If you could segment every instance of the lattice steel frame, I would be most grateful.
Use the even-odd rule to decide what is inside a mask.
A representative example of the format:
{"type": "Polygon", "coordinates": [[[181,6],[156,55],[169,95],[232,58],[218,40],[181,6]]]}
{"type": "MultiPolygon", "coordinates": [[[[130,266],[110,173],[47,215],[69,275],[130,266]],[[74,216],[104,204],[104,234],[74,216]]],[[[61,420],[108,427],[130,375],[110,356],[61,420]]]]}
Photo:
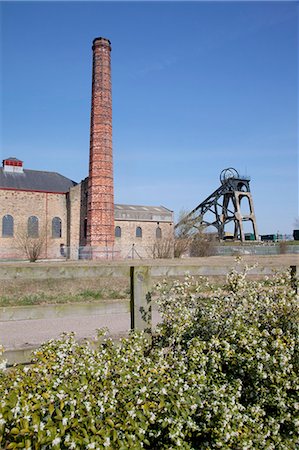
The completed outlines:
{"type": "Polygon", "coordinates": [[[234,222],[234,239],[244,242],[245,236],[243,222],[251,220],[254,240],[258,239],[257,225],[255,216],[252,196],[250,192],[250,177],[241,177],[234,168],[229,168],[222,171],[220,176],[221,186],[195,208],[174,227],[176,228],[183,224],[189,224],[191,229],[195,228],[200,229],[210,226],[214,226],[217,230],[219,239],[223,240],[225,236],[225,226],[232,221],[234,222]],[[250,213],[245,215],[241,214],[241,200],[246,197],[248,201],[250,213]],[[213,214],[213,221],[209,221],[204,217],[208,212],[213,214]]]}

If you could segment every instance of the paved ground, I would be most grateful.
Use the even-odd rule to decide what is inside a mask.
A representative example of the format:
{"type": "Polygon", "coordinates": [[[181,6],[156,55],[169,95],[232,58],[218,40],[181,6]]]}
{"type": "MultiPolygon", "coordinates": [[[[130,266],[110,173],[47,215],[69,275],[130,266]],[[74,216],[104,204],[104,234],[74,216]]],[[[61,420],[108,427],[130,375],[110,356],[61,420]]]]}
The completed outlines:
{"type": "MultiPolygon", "coordinates": [[[[96,335],[96,330],[103,327],[108,327],[111,336],[118,336],[126,333],[130,327],[130,320],[129,313],[120,313],[111,315],[94,315],[64,318],[31,320],[27,320],[4,322],[0,322],[0,342],[6,350],[10,350],[35,347],[43,342],[53,338],[57,338],[63,332],[67,332],[74,331],[79,339],[84,337],[91,338],[96,335]]],[[[222,257],[198,258],[183,260],[151,261],[150,263],[157,266],[161,265],[172,266],[178,265],[183,266],[190,264],[202,266],[213,267],[217,266],[229,268],[234,265],[234,257],[222,257]]],[[[242,263],[251,263],[258,262],[262,267],[277,268],[289,267],[291,265],[299,265],[299,260],[298,255],[279,255],[275,256],[245,256],[242,263]]],[[[90,265],[90,262],[83,262],[65,262],[66,265],[90,265]]],[[[153,325],[155,326],[159,320],[158,312],[153,311],[153,325]]],[[[113,265],[117,262],[96,262],[95,265],[113,265]]],[[[119,263],[126,266],[133,263],[127,261],[119,263]]],[[[16,290],[19,287],[16,279],[13,284],[16,290]]],[[[47,265],[56,264],[47,262],[36,264],[47,265]]],[[[11,263],[13,265],[19,266],[19,264],[11,263]]],[[[147,264],[143,260],[141,264],[147,264]]],[[[137,260],[133,262],[137,265],[137,260]]]]}
{"type": "MultiPolygon", "coordinates": [[[[130,328],[130,318],[128,313],[122,313],[120,314],[91,316],[34,320],[24,320],[4,322],[0,322],[0,341],[6,350],[35,347],[48,340],[54,338],[58,338],[61,333],[75,331],[78,339],[85,338],[91,338],[96,336],[96,330],[103,327],[107,327],[111,336],[118,336],[126,333],[130,328]]],[[[159,313],[153,310],[153,327],[159,322],[159,313]]]]}
{"type": "MultiPolygon", "coordinates": [[[[214,266],[223,266],[230,267],[235,264],[235,256],[210,256],[212,257],[163,259],[150,259],[148,260],[144,259],[108,260],[98,260],[92,261],[84,260],[72,261],[74,260],[60,261],[39,261],[33,264],[38,266],[42,266],[46,267],[55,265],[80,266],[95,266],[99,265],[108,266],[112,265],[129,266],[143,265],[158,266],[173,266],[196,265],[213,267],[214,266]]],[[[242,256],[244,263],[253,263],[258,262],[260,265],[272,267],[284,267],[298,264],[299,260],[298,254],[263,255],[248,255],[246,254],[242,256]]],[[[27,266],[32,267],[32,263],[26,262],[14,262],[0,261],[0,266],[13,266],[11,267],[27,266]]]]}

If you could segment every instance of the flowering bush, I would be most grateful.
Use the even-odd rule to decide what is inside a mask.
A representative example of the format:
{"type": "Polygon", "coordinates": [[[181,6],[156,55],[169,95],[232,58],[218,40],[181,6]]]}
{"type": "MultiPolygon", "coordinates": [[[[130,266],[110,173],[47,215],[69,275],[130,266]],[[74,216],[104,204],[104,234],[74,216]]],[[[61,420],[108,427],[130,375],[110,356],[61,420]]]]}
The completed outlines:
{"type": "Polygon", "coordinates": [[[163,283],[158,286],[159,306],[163,320],[151,344],[140,334],[135,333],[117,343],[105,338],[101,331],[96,345],[76,342],[72,334],[63,336],[60,340],[48,342],[35,352],[31,365],[0,371],[0,447],[6,449],[183,449],[290,450],[299,448],[299,307],[295,292],[291,286],[289,273],[280,273],[262,282],[247,281],[247,269],[240,273],[234,269],[228,276],[225,287],[214,289],[205,278],[196,281],[188,276],[183,282],[163,283]]]}

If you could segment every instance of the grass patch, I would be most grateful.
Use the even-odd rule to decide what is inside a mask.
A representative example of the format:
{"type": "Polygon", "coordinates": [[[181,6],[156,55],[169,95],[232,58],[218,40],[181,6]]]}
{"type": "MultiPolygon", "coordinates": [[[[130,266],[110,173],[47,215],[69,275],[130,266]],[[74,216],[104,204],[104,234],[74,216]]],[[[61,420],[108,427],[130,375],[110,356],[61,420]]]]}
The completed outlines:
{"type": "Polygon", "coordinates": [[[9,282],[1,284],[0,293],[0,307],[52,304],[63,304],[88,302],[89,303],[109,299],[130,299],[130,291],[127,279],[121,280],[114,280],[113,290],[111,287],[111,279],[84,280],[80,279],[74,280],[52,280],[48,280],[28,281],[16,280],[14,284],[9,282]]]}
{"type": "Polygon", "coordinates": [[[100,291],[84,290],[84,291],[79,294],[79,295],[83,300],[90,299],[94,299],[96,300],[103,299],[103,293],[104,292],[100,291]]]}
{"type": "Polygon", "coordinates": [[[113,299],[124,299],[129,297],[121,292],[113,291],[99,292],[86,290],[80,293],[71,295],[64,294],[59,296],[55,295],[47,295],[42,293],[16,297],[4,296],[0,297],[0,307],[15,306],[37,305],[54,304],[83,303],[81,302],[91,303],[95,301],[113,299]]]}
{"type": "Polygon", "coordinates": [[[287,243],[287,245],[294,246],[299,245],[299,240],[294,240],[292,241],[286,241],[287,243]]]}

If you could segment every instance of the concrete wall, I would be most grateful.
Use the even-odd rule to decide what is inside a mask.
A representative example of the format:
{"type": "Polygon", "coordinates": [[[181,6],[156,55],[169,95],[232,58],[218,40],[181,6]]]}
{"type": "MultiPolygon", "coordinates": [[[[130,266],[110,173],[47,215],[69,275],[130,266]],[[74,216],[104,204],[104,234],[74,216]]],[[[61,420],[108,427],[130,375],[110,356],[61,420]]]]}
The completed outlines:
{"type": "MultiPolygon", "coordinates": [[[[73,327],[74,323],[70,319],[78,317],[79,333],[76,338],[90,337],[90,333],[101,327],[102,322],[97,319],[92,330],[91,322],[96,317],[110,317],[113,327],[120,322],[122,332],[128,330],[128,322],[122,314],[128,315],[129,307],[129,300],[110,300],[93,304],[65,305],[47,305],[16,307],[8,307],[0,308],[0,337],[8,350],[4,354],[4,358],[8,360],[9,364],[30,362],[30,352],[42,342],[55,336],[51,335],[40,339],[44,331],[58,334],[58,320],[65,317],[68,321],[63,323],[63,328],[59,332],[66,331],[66,326],[73,327]],[[87,319],[87,328],[81,327],[85,315],[87,319]],[[19,344],[31,342],[30,348],[19,344]],[[27,321],[32,321],[29,328],[27,321]],[[50,326],[51,317],[54,321],[50,326]],[[17,331],[19,334],[16,338],[17,331]]],[[[160,319],[157,315],[154,321],[150,318],[138,323],[138,315],[145,307],[149,308],[149,304],[147,294],[151,288],[151,277],[184,276],[186,272],[192,275],[222,275],[226,274],[230,266],[224,264],[217,266],[189,265],[185,264],[181,265],[172,261],[166,265],[135,266],[134,269],[127,264],[121,263],[113,265],[72,265],[68,267],[61,264],[43,266],[33,265],[6,266],[0,267],[0,280],[20,278],[26,279],[43,278],[73,278],[101,276],[117,277],[124,276],[131,277],[131,300],[130,304],[131,320],[131,326],[148,332],[144,325],[150,324],[151,329],[160,319]]],[[[271,275],[273,267],[257,267],[251,272],[262,275],[271,275]]],[[[294,285],[298,287],[298,278],[299,268],[293,265],[292,274],[294,285]]]]}
{"type": "MultiPolygon", "coordinates": [[[[106,264],[78,263],[71,265],[71,263],[39,264],[24,264],[0,265],[0,280],[35,280],[58,279],[85,279],[97,277],[130,277],[130,265],[139,266],[143,264],[137,259],[133,261],[109,263],[106,264]]],[[[230,269],[234,264],[234,259],[229,257],[230,263],[226,262],[225,257],[219,257],[223,262],[213,263],[204,262],[198,263],[193,263],[192,258],[185,261],[169,260],[170,261],[155,260],[149,264],[152,277],[172,277],[181,276],[187,273],[196,276],[203,276],[201,275],[213,276],[226,275],[230,269]]],[[[273,274],[273,268],[278,266],[263,266],[262,264],[251,270],[249,275],[269,275],[273,274]]],[[[290,257],[282,268],[287,268],[293,260],[290,257]]]]}
{"type": "Polygon", "coordinates": [[[73,266],[66,263],[59,263],[43,265],[42,263],[29,264],[23,263],[25,264],[14,265],[0,265],[0,280],[31,280],[62,279],[70,279],[74,278],[78,279],[83,278],[85,279],[97,277],[113,277],[117,276],[122,277],[129,277],[130,269],[129,265],[120,265],[116,266],[104,265],[92,265],[91,263],[73,266]]]}
{"type": "Polygon", "coordinates": [[[15,321],[49,319],[54,318],[92,316],[97,315],[126,313],[130,311],[130,301],[125,299],[120,300],[114,299],[109,300],[103,300],[91,303],[56,304],[27,306],[7,307],[0,307],[0,322],[15,321]]]}

